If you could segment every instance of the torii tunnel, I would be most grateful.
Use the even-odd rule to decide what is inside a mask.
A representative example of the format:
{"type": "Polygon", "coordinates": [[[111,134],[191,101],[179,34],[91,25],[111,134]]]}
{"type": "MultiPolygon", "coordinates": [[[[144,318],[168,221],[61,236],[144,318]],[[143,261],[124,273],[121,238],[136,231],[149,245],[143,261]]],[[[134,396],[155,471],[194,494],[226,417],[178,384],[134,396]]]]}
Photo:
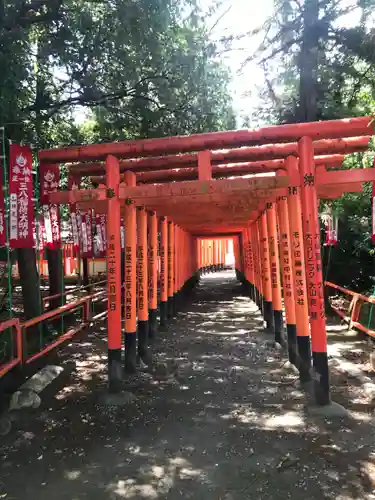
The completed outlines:
{"type": "Polygon", "coordinates": [[[322,405],[330,404],[330,398],[318,205],[319,199],[334,199],[349,191],[361,191],[363,183],[375,181],[375,169],[341,169],[345,154],[366,150],[372,133],[372,118],[363,117],[341,120],[275,126],[253,130],[242,130],[61,148],[41,151],[39,157],[41,163],[66,163],[73,175],[92,178],[93,189],[50,193],[50,204],[75,204],[79,210],[95,209],[98,213],[107,213],[108,335],[108,386],[110,391],[120,391],[123,369],[129,373],[136,371],[136,352],[148,364],[151,359],[150,339],[155,335],[158,310],[162,328],[176,312],[182,294],[197,282],[201,274],[222,267],[225,243],[233,240],[236,273],[263,314],[265,325],[276,341],[288,349],[289,360],[298,368],[302,384],[313,380],[316,403],[322,405]],[[125,222],[125,260],[121,262],[120,226],[122,216],[125,222]],[[160,259],[159,281],[156,263],[157,255],[160,259]],[[123,342],[125,346],[125,355],[122,361],[123,342]]]}

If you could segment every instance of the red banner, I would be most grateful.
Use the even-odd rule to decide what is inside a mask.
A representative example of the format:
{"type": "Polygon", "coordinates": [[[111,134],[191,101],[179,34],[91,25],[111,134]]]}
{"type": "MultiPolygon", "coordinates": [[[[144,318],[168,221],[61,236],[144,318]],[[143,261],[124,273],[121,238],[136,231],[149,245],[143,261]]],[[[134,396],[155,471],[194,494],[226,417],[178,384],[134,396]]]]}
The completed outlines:
{"type": "Polygon", "coordinates": [[[33,195],[32,160],[32,154],[30,146],[22,146],[15,144],[11,144],[9,152],[10,175],[9,178],[9,195],[10,211],[9,218],[10,248],[31,248],[34,246],[33,223],[34,216],[33,195]]]}
{"type": "Polygon", "coordinates": [[[45,164],[41,163],[39,169],[40,195],[40,204],[43,205],[49,204],[48,194],[52,192],[57,191],[60,181],[60,170],[59,165],[53,164],[45,164]]]}
{"type": "Polygon", "coordinates": [[[3,185],[2,172],[0,172],[0,247],[2,247],[6,245],[6,244],[7,237],[6,232],[5,209],[3,185]]]}
{"type": "Polygon", "coordinates": [[[95,217],[96,231],[95,240],[95,256],[103,258],[106,256],[106,214],[96,214],[95,217]]]}
{"type": "Polygon", "coordinates": [[[93,248],[92,225],[92,211],[88,210],[87,212],[81,214],[81,227],[82,237],[81,254],[83,258],[93,258],[93,248]]]}
{"type": "MultiPolygon", "coordinates": [[[[372,242],[375,246],[375,182],[372,182],[372,238],[372,242]]],[[[375,168],[375,157],[374,160],[373,168],[375,168]]]]}
{"type": "Polygon", "coordinates": [[[40,201],[43,206],[44,224],[46,241],[45,242],[47,247],[51,249],[56,249],[61,248],[61,236],[60,213],[59,206],[48,204],[48,194],[57,190],[60,182],[60,170],[58,165],[41,164],[39,169],[40,183],[40,201]]]}
{"type": "Polygon", "coordinates": [[[38,233],[38,239],[39,251],[42,252],[44,248],[46,240],[45,226],[44,221],[44,216],[42,215],[39,216],[38,233]]]}
{"type": "MultiPolygon", "coordinates": [[[[81,232],[80,230],[81,226],[76,208],[76,204],[70,204],[70,211],[72,232],[73,244],[73,249],[75,255],[80,251],[81,232]]],[[[68,177],[68,190],[79,189],[79,181],[80,183],[79,177],[69,174],[68,177]]]]}

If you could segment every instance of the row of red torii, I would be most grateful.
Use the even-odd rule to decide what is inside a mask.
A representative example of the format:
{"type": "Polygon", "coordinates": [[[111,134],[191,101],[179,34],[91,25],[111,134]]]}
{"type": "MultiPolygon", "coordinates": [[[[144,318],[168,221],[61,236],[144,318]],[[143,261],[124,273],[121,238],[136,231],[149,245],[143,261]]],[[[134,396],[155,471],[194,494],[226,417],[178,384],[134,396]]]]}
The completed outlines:
{"type": "Polygon", "coordinates": [[[125,344],[125,371],[131,372],[136,369],[136,348],[138,336],[138,353],[147,364],[151,363],[149,344],[150,324],[155,325],[158,308],[163,322],[174,299],[195,284],[207,267],[204,240],[234,238],[236,275],[245,283],[262,312],[268,329],[274,333],[275,341],[287,345],[290,360],[299,370],[301,382],[314,381],[316,403],[323,405],[330,403],[326,330],[318,210],[318,199],[334,199],[349,191],[360,191],[364,182],[375,181],[375,170],[371,168],[349,169],[340,168],[345,154],[363,151],[367,148],[372,131],[372,120],[366,117],[348,119],[276,126],[252,130],[242,130],[91,145],[74,146],[40,151],[39,156],[40,163],[66,163],[71,173],[90,177],[95,188],[51,193],[48,200],[54,204],[77,204],[78,209],[94,208],[98,213],[107,213],[108,333],[108,378],[110,392],[120,392],[123,375],[122,349],[125,344]],[[124,217],[126,234],[124,269],[121,274],[120,217],[124,217]],[[155,260],[158,250],[158,233],[160,233],[160,299],[158,295],[155,260]],[[282,297],[284,301],[286,320],[286,336],[284,332],[282,297]],[[120,300],[122,288],[124,292],[123,308],[120,300]]]}

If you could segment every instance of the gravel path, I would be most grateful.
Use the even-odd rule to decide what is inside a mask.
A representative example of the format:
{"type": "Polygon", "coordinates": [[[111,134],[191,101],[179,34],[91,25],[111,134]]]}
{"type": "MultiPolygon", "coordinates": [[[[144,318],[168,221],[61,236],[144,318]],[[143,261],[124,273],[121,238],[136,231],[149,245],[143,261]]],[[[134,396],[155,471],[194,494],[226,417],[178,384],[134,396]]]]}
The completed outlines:
{"type": "Polygon", "coordinates": [[[181,313],[160,340],[156,349],[160,360],[176,360],[180,368],[173,378],[159,379],[145,375],[129,382],[128,387],[137,397],[137,402],[122,408],[104,408],[97,405],[98,395],[105,390],[106,361],[105,327],[64,348],[59,355],[61,364],[75,363],[75,369],[55,395],[45,398],[42,406],[31,415],[20,416],[11,433],[0,441],[0,499],[64,500],[177,499],[211,500],[278,499],[375,499],[371,493],[375,487],[375,429],[368,414],[354,414],[351,419],[330,421],[310,414],[304,394],[299,390],[296,375],[285,366],[285,354],[269,346],[259,313],[245,296],[229,271],[203,278],[186,313],[181,313]]]}

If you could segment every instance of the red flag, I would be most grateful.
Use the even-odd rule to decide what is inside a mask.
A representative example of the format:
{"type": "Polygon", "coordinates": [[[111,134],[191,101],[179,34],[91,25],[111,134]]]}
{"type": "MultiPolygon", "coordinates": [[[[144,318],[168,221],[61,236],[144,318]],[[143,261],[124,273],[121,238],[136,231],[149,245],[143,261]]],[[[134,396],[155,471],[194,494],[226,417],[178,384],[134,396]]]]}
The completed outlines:
{"type": "Polygon", "coordinates": [[[82,240],[81,254],[83,258],[93,258],[93,249],[92,226],[92,212],[93,211],[89,210],[81,215],[81,222],[82,240]]]}
{"type": "MultiPolygon", "coordinates": [[[[375,182],[372,182],[372,243],[375,244],[375,182]]],[[[373,168],[375,168],[375,157],[374,159],[374,163],[373,168]]]]}
{"type": "Polygon", "coordinates": [[[53,164],[45,164],[41,163],[39,169],[40,195],[40,204],[45,205],[49,203],[48,198],[48,194],[57,190],[59,186],[60,180],[60,172],[59,165],[53,164]]]}
{"type": "MultiPolygon", "coordinates": [[[[76,208],[76,204],[70,204],[70,213],[72,230],[73,244],[73,250],[76,255],[80,249],[80,241],[82,241],[81,236],[81,224],[79,215],[76,208]]],[[[79,189],[80,178],[79,177],[69,173],[68,178],[68,190],[79,189]]]]}
{"type": "Polygon", "coordinates": [[[39,218],[38,231],[38,235],[39,251],[43,251],[44,249],[46,238],[45,225],[44,220],[44,216],[42,215],[41,214],[39,218]]]}
{"type": "Polygon", "coordinates": [[[100,222],[102,234],[103,244],[103,248],[104,256],[106,255],[107,245],[107,234],[106,230],[107,226],[107,215],[105,214],[101,214],[100,217],[100,222]]]}
{"type": "Polygon", "coordinates": [[[0,247],[2,247],[6,245],[7,237],[6,232],[5,213],[4,192],[3,185],[2,172],[0,172],[0,247]]]}
{"type": "Polygon", "coordinates": [[[46,239],[46,246],[51,249],[57,249],[61,247],[60,209],[57,205],[48,204],[48,194],[57,190],[60,182],[60,172],[59,165],[55,165],[41,164],[39,169],[40,183],[40,200],[43,207],[44,223],[46,239]]]}
{"type": "Polygon", "coordinates": [[[95,217],[96,230],[95,243],[95,254],[99,257],[105,257],[106,253],[106,214],[96,214],[95,217]]]}
{"type": "Polygon", "coordinates": [[[15,144],[10,145],[9,158],[10,169],[9,188],[10,211],[9,218],[10,248],[31,248],[34,246],[33,223],[34,216],[33,197],[32,158],[31,148],[28,146],[22,146],[15,144]]]}

